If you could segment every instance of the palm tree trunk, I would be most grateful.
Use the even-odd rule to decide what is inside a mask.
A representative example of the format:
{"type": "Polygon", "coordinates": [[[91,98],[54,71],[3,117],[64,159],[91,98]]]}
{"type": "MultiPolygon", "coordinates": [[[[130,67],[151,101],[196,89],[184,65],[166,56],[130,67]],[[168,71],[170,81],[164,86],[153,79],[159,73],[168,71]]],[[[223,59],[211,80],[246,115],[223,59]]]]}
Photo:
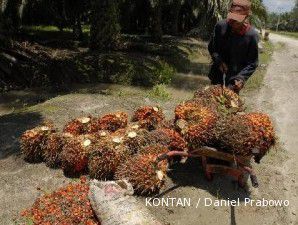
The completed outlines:
{"type": "Polygon", "coordinates": [[[114,49],[119,47],[120,39],[120,27],[118,19],[119,15],[119,9],[118,0],[93,0],[92,13],[92,18],[90,34],[90,48],[94,50],[109,50],[114,49]]]}
{"type": "Polygon", "coordinates": [[[180,0],[173,0],[172,7],[172,18],[171,29],[171,33],[172,35],[176,35],[178,34],[178,30],[179,16],[180,11],[182,4],[181,6],[182,1],[180,0]]]}
{"type": "Polygon", "coordinates": [[[157,42],[161,42],[162,38],[162,33],[163,35],[162,28],[162,0],[154,0],[152,6],[152,36],[153,40],[157,42]]]}

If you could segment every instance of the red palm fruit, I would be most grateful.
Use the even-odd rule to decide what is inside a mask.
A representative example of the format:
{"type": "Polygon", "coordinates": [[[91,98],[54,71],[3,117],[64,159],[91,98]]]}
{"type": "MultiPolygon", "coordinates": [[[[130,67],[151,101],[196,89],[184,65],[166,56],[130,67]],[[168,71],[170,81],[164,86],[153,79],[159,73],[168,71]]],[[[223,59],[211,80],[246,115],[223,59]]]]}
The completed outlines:
{"type": "Polygon", "coordinates": [[[212,85],[214,86],[209,86],[207,87],[203,90],[199,90],[195,92],[194,97],[194,101],[198,101],[208,106],[215,104],[218,110],[223,112],[225,111],[234,112],[243,111],[243,103],[239,96],[233,91],[228,88],[224,87],[220,85],[212,85]]]}
{"type": "Polygon", "coordinates": [[[33,129],[25,131],[22,135],[20,139],[20,144],[21,152],[23,153],[24,157],[25,160],[32,163],[41,162],[43,159],[43,147],[45,144],[47,139],[51,134],[55,132],[54,128],[50,125],[51,126],[39,126],[33,129]]]}
{"type": "Polygon", "coordinates": [[[226,151],[232,152],[237,155],[248,156],[256,155],[255,156],[256,161],[260,161],[260,160],[269,150],[273,146],[275,142],[275,134],[273,125],[268,115],[260,113],[247,113],[249,114],[239,115],[233,116],[228,119],[221,121],[217,128],[218,138],[220,146],[226,151]]]}
{"type": "Polygon", "coordinates": [[[139,154],[150,154],[159,155],[169,152],[169,149],[168,148],[163,146],[163,145],[156,144],[154,145],[150,145],[142,148],[139,152],[139,154]]]}
{"type": "Polygon", "coordinates": [[[211,108],[209,108],[197,102],[187,102],[177,106],[175,111],[176,125],[177,130],[181,133],[188,143],[191,148],[195,148],[204,145],[212,145],[212,141],[214,140],[214,130],[218,117],[217,113],[211,108]]]}
{"type": "Polygon", "coordinates": [[[132,131],[128,131],[124,137],[123,142],[126,147],[127,145],[127,147],[131,153],[132,154],[138,153],[141,148],[150,144],[151,144],[149,135],[149,131],[145,129],[140,129],[138,130],[132,131]]]}
{"type": "Polygon", "coordinates": [[[270,118],[267,114],[259,113],[250,113],[243,115],[244,119],[249,126],[250,126],[253,131],[255,135],[257,144],[253,150],[253,153],[258,156],[259,160],[258,161],[264,156],[275,143],[276,141],[276,137],[274,127],[272,122],[270,118]]]}
{"type": "Polygon", "coordinates": [[[150,144],[149,133],[149,131],[140,127],[141,126],[137,123],[130,123],[126,128],[120,129],[113,133],[111,135],[113,141],[116,142],[123,144],[127,147],[131,154],[134,154],[138,152],[140,148],[149,144],[150,144]]]}
{"type": "Polygon", "coordinates": [[[116,113],[108,114],[102,117],[98,120],[98,125],[99,123],[100,130],[108,130],[113,132],[121,128],[125,128],[127,125],[128,121],[128,117],[127,113],[122,112],[118,112],[116,113]]]}
{"type": "Polygon", "coordinates": [[[63,147],[67,142],[69,140],[74,136],[68,133],[61,133],[63,134],[57,133],[52,133],[54,134],[50,134],[43,148],[43,157],[45,161],[47,166],[54,168],[56,168],[60,166],[61,162],[60,157],[63,147]]]}
{"type": "Polygon", "coordinates": [[[139,122],[140,126],[145,129],[152,130],[156,129],[162,122],[163,121],[165,117],[161,109],[157,107],[145,106],[138,108],[135,112],[132,119],[133,122],[139,122]]]}
{"type": "Polygon", "coordinates": [[[58,189],[52,193],[44,195],[38,198],[34,203],[32,207],[22,212],[22,217],[24,217],[24,223],[20,224],[28,224],[28,219],[31,221],[30,224],[47,225],[55,224],[64,225],[80,224],[89,225],[99,225],[100,223],[97,219],[92,209],[91,204],[88,197],[89,189],[89,185],[83,177],[80,182],[71,183],[65,186],[58,189]]]}
{"type": "Polygon", "coordinates": [[[167,168],[167,162],[163,161],[158,163],[156,161],[158,155],[150,154],[145,154],[143,155],[137,155],[129,159],[124,163],[119,166],[116,172],[115,177],[117,179],[125,179],[129,181],[133,185],[135,193],[142,195],[150,195],[158,192],[163,186],[165,181],[165,177],[167,168]]]}
{"type": "Polygon", "coordinates": [[[179,133],[172,129],[165,128],[161,128],[163,129],[159,129],[155,131],[161,135],[158,136],[163,137],[161,136],[166,136],[168,141],[167,144],[169,150],[183,151],[187,148],[187,144],[185,140],[181,136],[179,133]]]}
{"type": "Polygon", "coordinates": [[[61,166],[65,173],[71,175],[76,175],[81,173],[85,171],[87,167],[89,154],[91,150],[95,145],[97,141],[95,137],[96,136],[88,135],[83,135],[79,136],[75,136],[69,139],[69,140],[63,147],[63,149],[60,156],[61,162],[61,166]]]}
{"type": "Polygon", "coordinates": [[[96,146],[90,153],[89,158],[88,166],[89,172],[90,177],[93,178],[101,180],[107,180],[112,179],[116,170],[120,164],[121,163],[125,161],[129,156],[130,158],[130,153],[128,149],[123,145],[121,144],[117,144],[111,140],[109,141],[105,141],[96,146]]]}
{"type": "Polygon", "coordinates": [[[213,145],[214,137],[213,127],[208,127],[208,125],[204,124],[196,124],[198,125],[193,125],[189,127],[188,128],[185,135],[185,138],[188,142],[190,149],[191,150],[192,150],[198,147],[205,146],[209,146],[213,145]]]}
{"type": "Polygon", "coordinates": [[[83,117],[74,119],[66,124],[64,127],[63,132],[65,133],[69,133],[73,135],[81,135],[85,134],[92,133],[96,132],[100,130],[99,127],[97,120],[98,119],[93,118],[90,116],[86,117],[83,117]]]}

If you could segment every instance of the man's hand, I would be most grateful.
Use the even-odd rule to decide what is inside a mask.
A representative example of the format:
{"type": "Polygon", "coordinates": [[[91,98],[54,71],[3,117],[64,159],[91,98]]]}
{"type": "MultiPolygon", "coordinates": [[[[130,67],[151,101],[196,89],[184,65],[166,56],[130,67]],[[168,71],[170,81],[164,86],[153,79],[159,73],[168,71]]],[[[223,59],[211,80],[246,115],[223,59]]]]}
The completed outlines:
{"type": "Polygon", "coordinates": [[[236,79],[235,81],[234,79],[234,84],[229,85],[229,88],[234,91],[234,92],[239,93],[241,89],[242,89],[244,85],[244,81],[240,80],[241,79],[236,79]]]}
{"type": "Polygon", "coordinates": [[[226,63],[221,63],[219,67],[219,70],[224,74],[226,74],[228,71],[228,65],[227,67],[226,63]]]}
{"type": "Polygon", "coordinates": [[[241,80],[235,80],[235,85],[234,85],[236,90],[239,91],[243,88],[244,84],[245,83],[241,80]]]}

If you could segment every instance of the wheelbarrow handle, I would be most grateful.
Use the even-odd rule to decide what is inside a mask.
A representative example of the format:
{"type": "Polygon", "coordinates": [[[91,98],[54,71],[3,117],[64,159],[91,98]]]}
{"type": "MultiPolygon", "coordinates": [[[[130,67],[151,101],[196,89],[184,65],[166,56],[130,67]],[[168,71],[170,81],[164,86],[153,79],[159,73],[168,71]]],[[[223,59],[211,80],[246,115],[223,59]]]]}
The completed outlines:
{"type": "Polygon", "coordinates": [[[252,185],[254,188],[258,188],[259,186],[258,180],[256,175],[252,175],[251,173],[250,177],[252,185]]]}

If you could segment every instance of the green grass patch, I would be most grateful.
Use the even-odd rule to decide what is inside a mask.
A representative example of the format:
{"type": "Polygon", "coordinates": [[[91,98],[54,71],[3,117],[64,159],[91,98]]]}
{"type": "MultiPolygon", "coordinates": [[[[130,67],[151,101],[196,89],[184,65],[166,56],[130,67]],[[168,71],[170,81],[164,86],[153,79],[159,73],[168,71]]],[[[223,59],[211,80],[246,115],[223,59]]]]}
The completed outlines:
{"type": "Polygon", "coordinates": [[[273,52],[275,49],[274,45],[269,41],[265,42],[264,43],[263,48],[263,52],[260,53],[259,60],[259,66],[255,73],[253,74],[247,82],[245,86],[245,91],[251,91],[257,89],[258,89],[262,86],[265,74],[266,74],[267,68],[271,60],[273,52]]]}
{"type": "Polygon", "coordinates": [[[167,87],[167,86],[163,84],[160,84],[156,85],[149,91],[148,96],[149,97],[151,98],[165,101],[170,99],[171,98],[171,94],[168,92],[167,87]]]}

